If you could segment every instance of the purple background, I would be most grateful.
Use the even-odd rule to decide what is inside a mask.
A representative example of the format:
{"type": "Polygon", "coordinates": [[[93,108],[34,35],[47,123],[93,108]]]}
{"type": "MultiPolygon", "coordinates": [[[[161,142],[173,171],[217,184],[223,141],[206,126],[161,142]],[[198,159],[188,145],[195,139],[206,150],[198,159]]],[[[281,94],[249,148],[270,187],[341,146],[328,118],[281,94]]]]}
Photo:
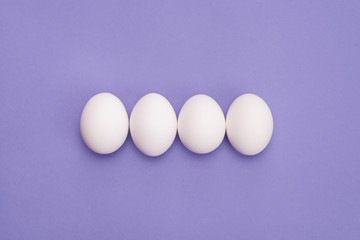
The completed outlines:
{"type": "Polygon", "coordinates": [[[0,1],[0,239],[256,239],[360,239],[360,126],[360,43],[360,1],[126,1],[68,1],[0,1]],[[103,156],[93,153],[83,144],[79,132],[79,118],[86,101],[95,94],[104,91],[112,92],[122,100],[129,114],[136,101],[147,92],[158,92],[168,98],[178,113],[183,103],[194,94],[205,93],[217,100],[225,113],[233,100],[240,95],[249,92],[257,94],[267,101],[273,113],[275,127],[272,141],[265,151],[254,157],[246,157],[237,153],[226,139],[216,151],[207,155],[196,155],[184,148],[178,138],[167,153],[157,158],[146,157],[138,151],[129,137],[121,149],[114,154],[103,156]]]}

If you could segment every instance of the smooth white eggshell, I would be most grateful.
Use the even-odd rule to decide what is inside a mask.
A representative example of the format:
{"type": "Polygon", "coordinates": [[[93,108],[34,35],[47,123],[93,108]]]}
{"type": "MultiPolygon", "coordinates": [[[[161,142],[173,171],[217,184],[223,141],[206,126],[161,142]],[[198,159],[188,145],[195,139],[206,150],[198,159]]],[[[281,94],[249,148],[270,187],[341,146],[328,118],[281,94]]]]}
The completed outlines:
{"type": "Polygon", "coordinates": [[[86,145],[95,152],[101,154],[109,154],[119,149],[127,137],[129,126],[128,116],[125,108],[121,101],[114,95],[110,93],[101,93],[92,97],[86,104],[82,112],[80,123],[80,127],[81,135],[86,145]]]}
{"type": "Polygon", "coordinates": [[[200,94],[201,95],[196,95],[187,100],[180,111],[178,121],[178,130],[179,136],[184,146],[191,151],[199,154],[203,154],[211,152],[219,146],[223,140],[225,133],[225,117],[220,107],[216,101],[209,96],[200,94]]]}
{"type": "Polygon", "coordinates": [[[271,111],[265,101],[259,97],[253,94],[244,94],[236,99],[229,108],[226,118],[227,136],[232,146],[239,152],[246,155],[254,155],[259,153],[265,149],[271,139],[273,130],[273,119],[271,111]]]}
{"type": "Polygon", "coordinates": [[[168,150],[172,144],[176,136],[177,130],[177,119],[175,111],[169,101],[161,95],[156,93],[151,93],[144,96],[137,102],[132,111],[130,118],[130,132],[133,140],[137,148],[146,155],[151,156],[159,156],[168,150]]]}

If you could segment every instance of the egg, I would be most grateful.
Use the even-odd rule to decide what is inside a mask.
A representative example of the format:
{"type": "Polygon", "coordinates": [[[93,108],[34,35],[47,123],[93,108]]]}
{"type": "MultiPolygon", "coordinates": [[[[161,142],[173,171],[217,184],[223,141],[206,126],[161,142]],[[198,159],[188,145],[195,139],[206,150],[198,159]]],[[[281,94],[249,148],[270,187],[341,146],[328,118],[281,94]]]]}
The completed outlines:
{"type": "Polygon", "coordinates": [[[175,111],[169,101],[161,95],[156,93],[151,93],[144,96],[137,102],[132,111],[130,118],[130,132],[134,143],[139,150],[146,155],[154,157],[165,153],[171,146],[176,136],[177,130],[177,119],[175,111]]]}
{"type": "Polygon", "coordinates": [[[253,94],[245,94],[235,99],[229,108],[227,114],[226,118],[227,136],[232,146],[239,152],[245,155],[254,155],[259,153],[265,149],[271,139],[273,131],[273,119],[271,111],[265,101],[259,97],[253,94]]]}
{"type": "Polygon", "coordinates": [[[81,135],[86,145],[95,152],[101,154],[108,154],[113,152],[120,148],[124,142],[128,134],[129,124],[127,112],[122,102],[114,95],[110,93],[101,93],[92,97],[86,104],[82,112],[80,122],[80,129],[81,135]]]}
{"type": "Polygon", "coordinates": [[[225,117],[220,107],[216,101],[207,95],[200,94],[192,97],[185,102],[179,114],[178,125],[178,133],[181,141],[186,148],[195,153],[204,154],[214,151],[222,142],[225,134],[225,117]]]}

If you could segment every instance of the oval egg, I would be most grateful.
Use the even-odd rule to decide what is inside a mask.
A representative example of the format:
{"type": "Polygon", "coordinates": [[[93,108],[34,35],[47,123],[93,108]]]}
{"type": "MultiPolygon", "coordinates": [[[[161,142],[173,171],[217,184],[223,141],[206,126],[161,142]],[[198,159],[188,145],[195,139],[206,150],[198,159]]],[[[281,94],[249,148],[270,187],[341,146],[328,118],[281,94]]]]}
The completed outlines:
{"type": "Polygon", "coordinates": [[[201,95],[196,95],[187,100],[183,106],[179,114],[178,125],[178,131],[181,142],[191,151],[200,154],[205,154],[213,151],[222,143],[225,133],[225,117],[220,107],[216,101],[207,95],[199,94],[201,95]]]}
{"type": "Polygon", "coordinates": [[[80,129],[81,135],[86,145],[95,152],[101,154],[109,154],[121,147],[127,137],[129,125],[128,116],[125,108],[121,101],[114,95],[110,93],[101,93],[92,97],[86,104],[82,112],[80,122],[80,129]]]}
{"type": "Polygon", "coordinates": [[[245,155],[254,155],[259,153],[265,149],[271,139],[273,131],[273,119],[271,111],[265,101],[259,97],[253,94],[245,94],[235,99],[229,108],[226,118],[227,136],[232,146],[239,152],[245,155]]]}
{"type": "Polygon", "coordinates": [[[135,145],[140,151],[149,156],[159,156],[168,150],[172,144],[176,136],[177,130],[177,119],[175,111],[169,101],[161,95],[156,93],[151,93],[144,96],[137,102],[132,111],[130,118],[130,132],[135,145]]]}

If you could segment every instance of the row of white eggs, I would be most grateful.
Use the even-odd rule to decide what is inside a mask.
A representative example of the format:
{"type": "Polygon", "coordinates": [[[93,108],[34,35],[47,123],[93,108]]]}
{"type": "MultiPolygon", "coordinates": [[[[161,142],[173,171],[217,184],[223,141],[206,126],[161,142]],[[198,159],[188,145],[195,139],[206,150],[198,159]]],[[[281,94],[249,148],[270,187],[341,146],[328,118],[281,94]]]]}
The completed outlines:
{"type": "MultiPolygon", "coordinates": [[[[273,120],[271,112],[267,104],[259,97],[253,94],[245,94],[237,98],[230,106],[225,120],[223,112],[217,102],[207,95],[196,95],[187,100],[180,111],[178,119],[172,106],[168,100],[160,94],[151,93],[142,97],[133,108],[130,118],[130,133],[134,143],[140,151],[149,156],[159,156],[168,150],[172,144],[178,131],[180,139],[184,146],[194,153],[203,154],[211,152],[217,148],[222,142],[226,132],[231,145],[239,152],[246,155],[254,155],[262,151],[268,144],[271,138],[273,130],[273,120]]],[[[115,95],[108,93],[101,93],[92,97],[85,106],[82,112],[80,123],[81,134],[84,141],[89,148],[98,154],[109,154],[120,148],[128,135],[129,127],[128,115],[123,104],[115,95]]]]}

